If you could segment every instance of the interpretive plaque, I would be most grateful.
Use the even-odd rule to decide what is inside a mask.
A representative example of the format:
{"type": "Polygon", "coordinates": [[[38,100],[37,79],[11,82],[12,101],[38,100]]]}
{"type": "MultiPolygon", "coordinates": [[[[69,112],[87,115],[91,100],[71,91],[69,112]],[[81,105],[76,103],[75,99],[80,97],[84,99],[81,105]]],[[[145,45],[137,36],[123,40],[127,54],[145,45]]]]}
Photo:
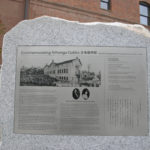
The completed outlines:
{"type": "Polygon", "coordinates": [[[148,112],[147,108],[148,103],[147,90],[147,73],[146,48],[133,47],[100,47],[68,46],[19,46],[17,49],[16,83],[14,129],[15,133],[47,134],[78,135],[110,135],[114,136],[119,135],[137,135],[139,136],[148,134],[148,112]]]}
{"type": "MultiPolygon", "coordinates": [[[[149,113],[149,96],[147,96],[148,101],[143,97],[142,93],[147,91],[143,87],[149,85],[150,73],[150,32],[144,27],[140,25],[132,25],[120,23],[110,23],[96,22],[84,23],[45,16],[33,19],[22,21],[9,31],[5,35],[3,39],[2,56],[2,69],[1,78],[0,101],[0,125],[2,128],[2,144],[0,149],[5,150],[31,150],[52,149],[56,150],[60,149],[65,150],[98,150],[102,149],[121,150],[133,150],[131,149],[142,150],[149,149],[150,145],[150,136],[130,136],[126,137],[122,136],[62,136],[61,135],[121,135],[149,135],[148,129],[149,113]],[[60,63],[77,58],[81,60],[82,65],[79,70],[83,74],[81,79],[77,70],[75,81],[66,83],[69,78],[66,77],[67,70],[59,72],[59,80],[64,80],[64,82],[56,80],[50,80],[49,74],[43,80],[42,73],[44,67],[48,68],[51,63],[60,63]],[[90,59],[85,62],[79,54],[54,54],[61,59],[52,58],[53,55],[40,53],[46,51],[58,51],[57,46],[60,47],[60,51],[73,51],[74,48],[79,51],[87,51],[87,47],[94,52],[96,47],[100,51],[104,50],[104,54],[81,54],[90,59]],[[25,81],[21,80],[21,85],[19,73],[22,65],[27,69],[32,67],[38,69],[29,69],[25,81]],[[16,48],[19,52],[23,51],[40,52],[39,54],[21,54],[16,66],[16,59],[17,53],[16,48]],[[95,72],[96,82],[87,79],[89,72],[95,72]],[[136,52],[128,56],[133,50],[137,50],[139,54],[147,51],[147,56],[144,54],[138,56],[136,52]],[[96,60],[96,55],[99,57],[97,71],[93,66],[96,60]],[[127,112],[132,113],[134,122],[129,121],[129,113],[123,116],[127,112]],[[121,77],[127,75],[128,66],[131,67],[130,76],[121,77]],[[119,57],[118,61],[111,58],[107,59],[107,56],[119,57]],[[83,105],[90,101],[94,100],[93,105],[83,105]],[[141,64],[146,68],[146,62],[148,73],[145,72],[141,64]],[[136,79],[132,76],[131,72],[136,72],[136,79]],[[57,133],[52,125],[53,121],[56,125],[57,133]],[[118,63],[119,70],[114,66],[113,63],[118,63]],[[108,49],[112,52],[106,55],[106,49],[108,49]],[[101,75],[101,80],[96,79],[98,74],[101,75]],[[115,54],[116,49],[121,53],[127,54],[115,54]],[[32,135],[33,133],[38,134],[51,134],[49,135],[32,135]],[[56,115],[54,115],[54,104],[56,107],[56,115]],[[22,94],[23,104],[19,101],[22,94]],[[35,61],[37,65],[28,65],[35,61]],[[132,101],[134,105],[130,105],[130,96],[132,101]],[[37,77],[34,81],[33,73],[37,77]],[[121,64],[127,62],[127,66],[121,64]],[[89,56],[94,57],[92,61],[89,56]],[[92,92],[98,90],[97,94],[92,92]],[[51,108],[49,113],[47,107],[51,108]],[[143,62],[138,58],[143,58],[143,62]],[[85,110],[81,112],[81,107],[85,110]],[[145,81],[147,77],[147,75],[149,80],[145,81]],[[58,94],[59,90],[63,92],[58,94]],[[100,116],[97,122],[97,116],[100,116]],[[39,68],[42,69],[40,74],[39,68]],[[15,118],[14,115],[14,107],[15,109],[15,118]],[[23,58],[27,60],[23,62],[23,58]],[[95,130],[99,131],[95,134],[95,130]],[[103,131],[105,134],[99,133],[103,131]],[[77,106],[72,105],[77,103],[77,106]],[[70,131],[70,128],[75,129],[70,131]],[[141,77],[143,79],[137,80],[141,77]],[[122,60],[124,56],[125,60],[122,60]],[[53,131],[54,135],[51,135],[53,131]]],[[[150,86],[148,86],[148,93],[150,93],[150,86]]],[[[90,74],[92,80],[94,75],[90,74]]]]}

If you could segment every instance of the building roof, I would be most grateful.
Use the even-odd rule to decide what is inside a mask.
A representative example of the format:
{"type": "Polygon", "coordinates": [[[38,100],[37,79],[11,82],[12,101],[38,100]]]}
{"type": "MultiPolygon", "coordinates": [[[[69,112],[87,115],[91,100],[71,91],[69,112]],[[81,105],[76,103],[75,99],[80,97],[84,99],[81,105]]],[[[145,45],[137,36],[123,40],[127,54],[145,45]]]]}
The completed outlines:
{"type": "Polygon", "coordinates": [[[51,66],[53,64],[57,65],[56,66],[69,63],[72,63],[73,61],[78,59],[81,65],[82,65],[82,64],[79,58],[77,56],[77,58],[65,61],[57,63],[56,63],[52,61],[53,62],[49,63],[51,64],[46,66],[51,66]]]}
{"type": "Polygon", "coordinates": [[[77,59],[72,59],[70,60],[64,61],[59,63],[55,63],[53,64],[59,65],[69,63],[73,62],[73,61],[77,59]]]}

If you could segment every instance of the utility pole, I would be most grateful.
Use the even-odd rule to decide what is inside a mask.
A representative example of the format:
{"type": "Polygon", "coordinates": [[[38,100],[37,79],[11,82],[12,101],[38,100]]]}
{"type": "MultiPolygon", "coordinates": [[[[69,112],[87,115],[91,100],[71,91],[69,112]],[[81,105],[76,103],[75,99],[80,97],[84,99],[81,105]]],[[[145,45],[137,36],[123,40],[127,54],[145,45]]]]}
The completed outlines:
{"type": "Polygon", "coordinates": [[[88,65],[88,74],[90,71],[90,67],[91,67],[89,63],[88,65]]]}

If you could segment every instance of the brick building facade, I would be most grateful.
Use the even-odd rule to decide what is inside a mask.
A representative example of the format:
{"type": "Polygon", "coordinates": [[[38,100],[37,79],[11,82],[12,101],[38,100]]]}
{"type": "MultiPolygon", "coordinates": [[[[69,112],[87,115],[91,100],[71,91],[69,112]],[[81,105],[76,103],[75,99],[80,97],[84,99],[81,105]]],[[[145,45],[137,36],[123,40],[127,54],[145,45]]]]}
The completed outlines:
{"type": "MultiPolygon", "coordinates": [[[[3,34],[9,30],[14,26],[20,21],[26,19],[30,19],[44,15],[52,16],[54,17],[58,17],[70,20],[75,20],[83,22],[91,22],[95,21],[110,22],[121,22],[133,24],[140,24],[141,20],[145,23],[147,18],[149,20],[150,9],[149,8],[150,0],[142,0],[142,6],[143,4],[141,19],[140,16],[140,0],[0,0],[0,47],[2,47],[2,44],[3,34]],[[108,8],[107,9],[106,4],[109,4],[108,8]],[[147,10],[143,7],[147,6],[147,10]]],[[[148,21],[147,26],[149,29],[150,21],[148,21]]],[[[1,64],[1,59],[0,62],[1,64]]]]}

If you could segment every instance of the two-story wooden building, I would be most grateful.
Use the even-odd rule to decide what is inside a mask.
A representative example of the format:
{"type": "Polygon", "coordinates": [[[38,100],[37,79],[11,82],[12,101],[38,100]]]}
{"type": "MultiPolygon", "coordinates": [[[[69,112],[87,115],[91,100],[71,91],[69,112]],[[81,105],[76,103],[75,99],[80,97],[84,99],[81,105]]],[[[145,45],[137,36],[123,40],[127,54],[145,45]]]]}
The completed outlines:
{"type": "Polygon", "coordinates": [[[52,61],[48,66],[47,64],[44,68],[44,73],[45,75],[49,75],[50,77],[55,78],[59,81],[64,82],[68,82],[72,84],[78,83],[78,79],[79,79],[78,75],[79,75],[81,70],[82,64],[79,58],[77,57],[74,59],[68,60],[61,62],[57,63],[52,60],[52,61]]]}

